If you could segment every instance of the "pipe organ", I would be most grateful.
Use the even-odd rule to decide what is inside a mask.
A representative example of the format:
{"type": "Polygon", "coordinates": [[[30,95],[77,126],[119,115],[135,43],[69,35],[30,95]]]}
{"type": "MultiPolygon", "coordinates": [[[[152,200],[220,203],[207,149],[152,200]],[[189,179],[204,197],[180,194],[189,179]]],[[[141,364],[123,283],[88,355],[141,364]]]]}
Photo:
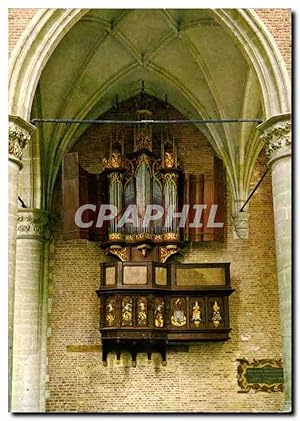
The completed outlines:
{"type": "Polygon", "coordinates": [[[63,165],[64,239],[82,238],[98,242],[107,254],[114,256],[115,262],[102,263],[100,285],[97,293],[100,300],[100,328],[102,344],[102,357],[105,365],[108,352],[116,352],[119,359],[122,351],[130,351],[134,365],[138,352],[146,352],[151,359],[151,352],[160,352],[165,363],[167,344],[211,340],[228,340],[230,331],[228,298],[233,291],[230,285],[230,263],[197,263],[189,264],[179,263],[175,257],[189,243],[212,241],[224,241],[225,178],[221,159],[214,158],[213,178],[209,178],[199,169],[199,174],[188,174],[178,162],[177,143],[174,133],[164,130],[154,136],[151,123],[155,110],[150,110],[151,98],[142,92],[136,99],[137,105],[134,118],[142,122],[134,126],[132,133],[132,142],[127,143],[120,129],[111,137],[103,163],[103,171],[98,174],[90,174],[79,165],[78,154],[73,152],[66,154],[63,165]],[[212,210],[215,224],[210,225],[212,210]]]}

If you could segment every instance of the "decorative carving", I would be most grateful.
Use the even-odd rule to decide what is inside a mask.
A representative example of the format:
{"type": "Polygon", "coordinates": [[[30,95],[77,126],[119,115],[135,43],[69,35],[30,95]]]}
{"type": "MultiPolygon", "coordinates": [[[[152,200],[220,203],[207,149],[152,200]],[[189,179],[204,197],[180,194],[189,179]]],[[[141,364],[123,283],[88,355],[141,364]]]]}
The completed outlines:
{"type": "Polygon", "coordinates": [[[284,384],[282,364],[281,358],[277,360],[273,359],[265,359],[255,360],[255,358],[251,364],[247,359],[237,359],[240,363],[237,370],[238,376],[238,384],[244,393],[248,393],[253,388],[255,392],[259,391],[270,392],[284,391],[284,384]]]}
{"type": "Polygon", "coordinates": [[[163,240],[163,234],[155,234],[153,238],[153,241],[157,243],[158,242],[162,242],[163,240]]]}
{"type": "Polygon", "coordinates": [[[147,326],[147,298],[145,297],[139,297],[137,301],[137,307],[138,311],[137,316],[137,325],[140,326],[147,326]]]}
{"type": "Polygon", "coordinates": [[[197,300],[196,299],[195,305],[194,303],[193,309],[191,321],[195,324],[196,327],[199,327],[201,322],[202,322],[201,316],[201,312],[200,307],[197,300]]]}
{"type": "Polygon", "coordinates": [[[159,328],[164,326],[164,306],[165,308],[164,299],[161,297],[157,297],[155,298],[154,311],[154,315],[155,319],[154,321],[155,327],[157,327],[159,328]]]}
{"type": "Polygon", "coordinates": [[[169,152],[165,152],[164,155],[164,166],[167,168],[173,168],[175,165],[175,159],[173,153],[169,152]]]}
{"type": "Polygon", "coordinates": [[[181,327],[185,325],[186,324],[185,305],[185,301],[183,298],[179,298],[177,299],[176,299],[173,305],[173,313],[171,317],[171,324],[177,327],[181,327]]]}
{"type": "Polygon", "coordinates": [[[135,136],[134,144],[135,142],[134,149],[136,151],[142,149],[147,149],[151,151],[152,151],[152,139],[150,129],[146,127],[147,128],[141,129],[139,129],[139,134],[138,132],[135,136]]]}
{"type": "Polygon", "coordinates": [[[159,247],[159,260],[161,263],[165,263],[168,258],[172,255],[178,253],[179,249],[175,244],[173,247],[169,246],[163,246],[159,247]]]}
{"type": "Polygon", "coordinates": [[[137,246],[137,250],[139,250],[142,254],[145,258],[146,257],[147,251],[151,250],[153,248],[150,245],[146,244],[142,244],[137,246]]]}
{"type": "Polygon", "coordinates": [[[268,157],[272,158],[276,152],[282,152],[288,149],[291,144],[291,121],[281,121],[267,129],[265,131],[261,136],[261,138],[266,145],[266,152],[268,157]]]}
{"type": "Polygon", "coordinates": [[[122,261],[127,261],[129,258],[129,251],[127,247],[110,247],[108,250],[110,253],[116,256],[122,261]]]}
{"type": "Polygon", "coordinates": [[[179,241],[180,237],[179,234],[178,234],[174,232],[167,232],[169,233],[164,233],[163,237],[165,241],[179,241]]]}
{"type": "Polygon", "coordinates": [[[122,299],[122,326],[132,326],[132,308],[133,310],[132,302],[132,298],[128,296],[127,296],[122,299]]]}
{"type": "Polygon", "coordinates": [[[135,240],[138,241],[143,241],[149,239],[147,240],[152,240],[153,237],[151,233],[145,232],[141,233],[139,233],[135,235],[135,240]]]}
{"type": "Polygon", "coordinates": [[[125,237],[125,241],[128,242],[133,242],[135,241],[135,237],[134,234],[127,234],[125,237]]]}
{"type": "Polygon", "coordinates": [[[177,184],[178,176],[178,174],[174,172],[168,172],[164,174],[164,178],[165,184],[173,183],[177,184]]]}
{"type": "Polygon", "coordinates": [[[118,169],[122,167],[122,154],[118,151],[114,151],[113,153],[112,151],[111,159],[105,158],[102,160],[104,168],[109,169],[118,169]]]}
{"type": "Polygon", "coordinates": [[[108,297],[106,301],[106,317],[105,315],[106,326],[111,327],[115,325],[116,316],[115,313],[115,298],[113,297],[108,297]]]}
{"type": "Polygon", "coordinates": [[[124,235],[121,233],[109,233],[109,236],[108,234],[109,241],[123,241],[124,239],[124,235]]]}
{"type": "Polygon", "coordinates": [[[116,183],[122,183],[123,174],[120,174],[122,173],[115,171],[117,172],[111,172],[113,173],[109,174],[109,179],[111,184],[116,183]]]}
{"type": "Polygon", "coordinates": [[[213,312],[212,317],[212,321],[216,328],[217,328],[222,320],[222,318],[220,314],[220,306],[219,306],[217,301],[215,301],[212,307],[213,312]]]}
{"type": "Polygon", "coordinates": [[[45,240],[51,240],[51,232],[48,212],[40,209],[29,209],[25,208],[18,211],[17,222],[17,237],[31,237],[33,236],[45,240]]]}
{"type": "Polygon", "coordinates": [[[19,160],[22,160],[23,152],[23,150],[27,145],[31,137],[29,132],[11,120],[9,123],[9,136],[8,153],[19,160]]]}
{"type": "Polygon", "coordinates": [[[236,212],[232,217],[234,230],[238,237],[238,238],[243,239],[248,239],[249,221],[249,213],[245,212],[236,212]]]}

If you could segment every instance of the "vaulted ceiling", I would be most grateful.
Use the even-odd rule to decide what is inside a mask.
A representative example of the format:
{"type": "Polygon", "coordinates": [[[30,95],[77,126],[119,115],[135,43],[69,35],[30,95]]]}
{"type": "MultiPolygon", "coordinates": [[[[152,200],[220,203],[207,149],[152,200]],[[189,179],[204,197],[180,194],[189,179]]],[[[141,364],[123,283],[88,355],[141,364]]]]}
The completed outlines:
{"type": "MultiPolygon", "coordinates": [[[[34,101],[32,117],[81,119],[86,118],[97,118],[115,104],[116,93],[120,102],[140,92],[141,80],[145,80],[145,91],[162,100],[168,95],[168,101],[187,118],[199,119],[232,118],[261,118],[263,114],[260,86],[252,68],[230,34],[220,24],[211,10],[202,9],[196,10],[137,9],[123,10],[94,9],[87,12],[62,39],[49,59],[42,73],[34,101]]],[[[231,187],[246,192],[250,181],[245,174],[249,174],[252,161],[247,162],[246,156],[257,158],[261,145],[255,133],[255,123],[225,125],[217,124],[198,127],[205,133],[215,150],[223,159],[227,168],[231,187]]],[[[87,127],[82,125],[62,125],[46,124],[39,127],[44,146],[46,173],[51,173],[51,167],[58,168],[62,155],[78,138],[87,127]]],[[[50,191],[55,181],[54,177],[48,183],[50,191]]]]}

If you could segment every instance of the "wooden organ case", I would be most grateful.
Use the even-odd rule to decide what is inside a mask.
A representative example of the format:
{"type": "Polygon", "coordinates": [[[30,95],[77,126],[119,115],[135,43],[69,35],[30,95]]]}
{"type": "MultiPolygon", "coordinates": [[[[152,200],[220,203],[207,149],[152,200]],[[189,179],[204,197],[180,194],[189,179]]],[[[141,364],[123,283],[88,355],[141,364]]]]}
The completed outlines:
{"type": "Polygon", "coordinates": [[[167,131],[162,131],[160,137],[153,138],[151,123],[143,123],[153,118],[144,92],[137,97],[136,120],[144,121],[133,128],[133,150],[125,149],[123,136],[118,134],[111,139],[107,158],[103,159],[103,171],[99,174],[90,174],[79,166],[77,152],[65,155],[63,166],[64,233],[64,239],[83,238],[99,242],[108,254],[115,256],[115,262],[101,263],[100,287],[97,291],[100,302],[100,325],[103,364],[106,364],[108,352],[116,352],[118,360],[122,351],[130,351],[134,366],[138,352],[147,353],[150,360],[152,352],[160,352],[165,364],[167,345],[200,341],[221,341],[229,339],[230,328],[229,319],[229,297],[233,290],[230,285],[230,263],[181,263],[170,257],[177,254],[189,242],[224,241],[224,226],[219,223],[224,222],[225,178],[221,159],[214,157],[214,177],[207,178],[205,174],[194,175],[185,173],[178,163],[175,138],[167,131]],[[78,227],[73,219],[78,208],[86,203],[94,203],[97,210],[104,204],[114,205],[115,216],[97,227],[95,214],[88,209],[84,214],[83,220],[94,222],[87,228],[78,227]],[[202,226],[193,227],[196,209],[192,205],[205,205],[201,217],[202,226]],[[184,224],[180,223],[180,215],[169,219],[170,209],[174,212],[187,212],[184,224]],[[147,206],[154,204],[156,212],[163,211],[159,218],[151,218],[147,206]],[[214,219],[220,225],[212,227],[207,223],[215,204],[214,219]]]}

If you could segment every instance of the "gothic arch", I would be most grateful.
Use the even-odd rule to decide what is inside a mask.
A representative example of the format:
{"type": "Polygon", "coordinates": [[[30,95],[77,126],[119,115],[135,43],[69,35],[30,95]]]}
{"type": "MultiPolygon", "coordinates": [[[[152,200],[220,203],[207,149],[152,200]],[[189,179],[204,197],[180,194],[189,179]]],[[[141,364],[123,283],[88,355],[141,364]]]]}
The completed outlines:
{"type": "MultiPolygon", "coordinates": [[[[284,62],[272,36],[256,13],[248,9],[211,9],[209,12],[214,21],[229,35],[250,67],[245,85],[243,107],[243,117],[247,117],[247,102],[252,88],[257,89],[254,78],[258,80],[262,101],[261,118],[267,119],[274,115],[288,112],[290,108],[290,86],[289,77],[284,62]]],[[[13,51],[10,61],[9,82],[9,113],[29,121],[38,84],[45,66],[64,37],[81,20],[98,21],[108,35],[115,36],[116,28],[120,21],[131,12],[123,11],[115,24],[111,28],[104,20],[88,16],[89,9],[42,9],[34,17],[13,51]]],[[[111,75],[111,85],[130,74],[131,70],[146,68],[151,75],[156,74],[180,92],[190,106],[190,117],[209,118],[201,104],[201,98],[191,95],[191,86],[183,85],[179,89],[179,83],[169,71],[151,62],[153,55],[176,37],[180,37],[196,63],[210,91],[217,115],[221,118],[228,117],[216,88],[213,78],[186,31],[195,24],[191,22],[179,27],[173,17],[166,11],[162,11],[163,16],[171,32],[161,37],[142,58],[137,49],[127,37],[119,39],[136,63],[122,68],[120,72],[111,75]]],[[[210,127],[205,129],[211,143],[226,165],[230,187],[237,210],[247,196],[254,164],[262,146],[258,133],[248,132],[232,133],[227,126],[217,129],[210,127]],[[247,144],[245,138],[250,139],[247,144]],[[234,136],[238,139],[233,141],[234,136]]],[[[62,155],[74,133],[74,127],[71,126],[68,131],[63,133],[60,128],[56,128],[53,138],[52,151],[46,159],[51,163],[49,170],[50,178],[42,183],[48,186],[44,198],[33,190],[42,186],[40,181],[32,188],[32,194],[36,199],[30,199],[32,205],[48,208],[59,165],[59,159],[62,155]],[[57,150],[59,154],[54,161],[57,150]]],[[[83,118],[82,109],[87,114],[92,111],[92,106],[98,99],[92,96],[83,106],[76,118],[83,118]]],[[[35,166],[34,171],[38,180],[40,179],[39,168],[35,166]]],[[[106,89],[105,83],[98,91],[103,93],[106,89]]],[[[34,141],[41,143],[44,139],[37,139],[37,134],[34,141]]]]}

